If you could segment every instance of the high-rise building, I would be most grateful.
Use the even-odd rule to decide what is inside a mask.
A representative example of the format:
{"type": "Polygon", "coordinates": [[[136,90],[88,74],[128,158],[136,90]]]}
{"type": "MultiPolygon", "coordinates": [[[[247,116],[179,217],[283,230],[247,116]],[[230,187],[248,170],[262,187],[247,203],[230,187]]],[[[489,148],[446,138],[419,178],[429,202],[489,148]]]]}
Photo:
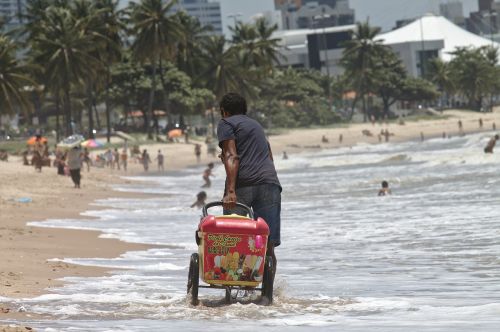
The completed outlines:
{"type": "Polygon", "coordinates": [[[479,0],[479,10],[476,12],[471,12],[469,18],[466,19],[466,26],[467,30],[479,35],[489,35],[491,39],[495,35],[499,33],[500,21],[500,2],[495,2],[492,0],[479,0]]]}
{"type": "Polygon", "coordinates": [[[487,11],[491,10],[492,6],[493,0],[479,0],[478,3],[479,7],[479,11],[487,11]]]}
{"type": "Polygon", "coordinates": [[[348,0],[275,0],[275,8],[282,11],[283,29],[301,29],[323,27],[329,27],[345,25],[349,25],[354,23],[354,10],[350,8],[348,0]]]}
{"type": "Polygon", "coordinates": [[[463,12],[463,5],[461,1],[448,1],[450,2],[440,4],[440,14],[457,25],[463,27],[465,27],[465,18],[463,12]]]}
{"type": "Polygon", "coordinates": [[[180,0],[177,5],[173,6],[173,11],[178,11],[183,10],[189,15],[197,18],[200,22],[202,26],[207,27],[211,27],[212,31],[208,34],[223,35],[221,12],[220,3],[216,2],[209,2],[206,0],[180,0]]]}
{"type": "Polygon", "coordinates": [[[22,23],[22,19],[21,14],[25,13],[26,0],[0,0],[0,18],[5,24],[5,29],[9,30],[18,26],[22,23]]]}

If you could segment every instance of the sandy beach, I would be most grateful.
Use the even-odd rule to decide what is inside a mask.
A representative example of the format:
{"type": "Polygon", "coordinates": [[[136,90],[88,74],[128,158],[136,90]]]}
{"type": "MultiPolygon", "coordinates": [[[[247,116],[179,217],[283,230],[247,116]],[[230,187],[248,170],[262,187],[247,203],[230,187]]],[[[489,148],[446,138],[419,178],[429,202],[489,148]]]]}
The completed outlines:
{"type": "MultiPolygon", "coordinates": [[[[112,197],[137,197],[141,195],[114,191],[111,185],[131,182],[123,177],[142,174],[142,165],[130,161],[128,172],[106,169],[92,168],[89,172],[82,170],[82,189],[74,189],[69,177],[58,176],[54,168],[44,168],[40,174],[30,166],[23,166],[19,158],[11,157],[8,162],[0,162],[0,239],[0,258],[3,263],[0,272],[1,297],[27,298],[50,292],[51,288],[61,285],[60,278],[68,276],[96,276],[106,274],[105,270],[95,267],[85,267],[49,261],[54,258],[81,257],[116,257],[127,251],[147,249],[145,245],[125,243],[117,240],[99,238],[98,232],[30,227],[25,224],[31,221],[41,221],[51,218],[74,218],[84,211],[98,208],[90,205],[94,200],[112,197]],[[30,202],[21,202],[23,198],[29,198],[30,202]]],[[[293,154],[316,149],[327,149],[364,143],[379,144],[378,135],[383,128],[391,132],[390,141],[420,140],[422,132],[425,139],[442,137],[443,131],[448,136],[459,135],[457,122],[461,119],[465,134],[481,131],[493,135],[492,124],[500,125],[500,109],[492,113],[479,113],[455,111],[444,112],[445,118],[397,123],[354,124],[344,127],[290,130],[278,135],[269,136],[275,158],[280,158],[285,150],[293,159],[293,154]],[[479,118],[483,119],[483,128],[479,127],[479,118]],[[363,135],[369,130],[374,136],[363,135]],[[321,141],[324,135],[329,142],[321,141]],[[341,134],[344,141],[338,142],[341,134]]],[[[176,143],[141,146],[148,149],[152,159],[156,156],[156,150],[161,149],[165,155],[167,172],[197,164],[193,144],[176,143]]],[[[33,318],[29,313],[20,313],[0,303],[0,319],[20,319],[27,316],[33,318]]],[[[208,156],[203,145],[201,165],[217,159],[208,156]]],[[[154,161],[150,170],[157,171],[154,161]]]]}

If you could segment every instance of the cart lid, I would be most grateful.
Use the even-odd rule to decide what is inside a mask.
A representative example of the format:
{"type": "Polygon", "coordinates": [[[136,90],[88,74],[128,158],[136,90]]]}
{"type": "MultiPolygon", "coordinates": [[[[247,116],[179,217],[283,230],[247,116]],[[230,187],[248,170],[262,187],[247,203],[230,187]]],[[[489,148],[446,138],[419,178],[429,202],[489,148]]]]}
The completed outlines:
{"type": "Polygon", "coordinates": [[[218,216],[208,215],[201,220],[199,229],[203,232],[218,233],[240,234],[261,235],[269,235],[269,228],[266,222],[261,217],[256,220],[237,215],[230,215],[218,216]]]}

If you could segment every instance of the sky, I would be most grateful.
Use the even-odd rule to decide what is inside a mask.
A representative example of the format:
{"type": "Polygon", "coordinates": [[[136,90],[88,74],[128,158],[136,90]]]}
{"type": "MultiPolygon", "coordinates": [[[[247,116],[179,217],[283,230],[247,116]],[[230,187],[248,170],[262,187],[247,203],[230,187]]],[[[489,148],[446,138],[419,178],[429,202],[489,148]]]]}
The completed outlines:
{"type": "MultiPolygon", "coordinates": [[[[383,32],[389,30],[395,26],[395,22],[400,19],[413,18],[430,12],[439,13],[439,4],[447,2],[449,0],[349,0],[350,7],[355,9],[356,21],[363,21],[369,18],[371,24],[382,27],[383,32]]],[[[240,20],[246,21],[255,14],[265,11],[274,10],[274,0],[212,0],[217,1],[221,4],[221,12],[224,28],[224,33],[228,32],[227,28],[228,24],[233,25],[235,20],[227,15],[236,14],[242,14],[240,20]]],[[[462,0],[465,17],[471,11],[477,11],[477,0],[462,0]]]]}

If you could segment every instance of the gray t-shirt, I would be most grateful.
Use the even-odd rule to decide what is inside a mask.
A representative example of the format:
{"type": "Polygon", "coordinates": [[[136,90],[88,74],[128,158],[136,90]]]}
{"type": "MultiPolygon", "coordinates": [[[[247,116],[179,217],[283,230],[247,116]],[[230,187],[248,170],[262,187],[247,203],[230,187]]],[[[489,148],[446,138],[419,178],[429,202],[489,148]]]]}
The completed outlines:
{"type": "Polygon", "coordinates": [[[218,125],[217,132],[220,147],[222,148],[222,142],[228,140],[235,140],[237,152],[240,158],[238,174],[236,184],[236,188],[261,184],[275,184],[281,187],[273,162],[270,156],[270,148],[262,127],[258,122],[245,115],[234,115],[227,118],[221,119],[218,125]]]}

